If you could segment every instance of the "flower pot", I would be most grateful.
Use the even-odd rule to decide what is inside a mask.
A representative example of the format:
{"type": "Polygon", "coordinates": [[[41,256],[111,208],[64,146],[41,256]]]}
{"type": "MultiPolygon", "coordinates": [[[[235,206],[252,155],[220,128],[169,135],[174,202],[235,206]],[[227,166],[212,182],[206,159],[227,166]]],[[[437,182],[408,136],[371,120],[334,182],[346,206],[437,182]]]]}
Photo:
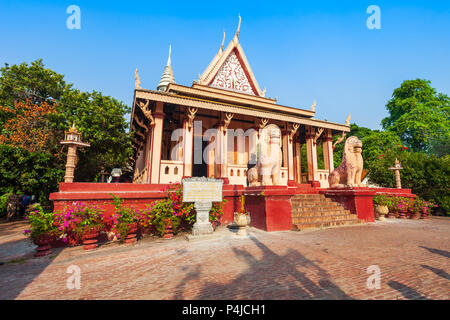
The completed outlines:
{"type": "Polygon", "coordinates": [[[420,219],[427,219],[428,217],[428,209],[422,208],[422,213],[420,219]]]}
{"type": "Polygon", "coordinates": [[[38,237],[34,239],[34,243],[38,246],[36,249],[35,257],[40,257],[48,255],[51,253],[51,248],[50,243],[52,242],[53,238],[53,237],[47,234],[43,234],[38,237]]]}
{"type": "Polygon", "coordinates": [[[169,239],[173,238],[172,221],[170,219],[166,219],[165,222],[167,226],[166,227],[165,233],[163,237],[163,239],[169,239]]]}
{"type": "Polygon", "coordinates": [[[129,225],[129,229],[128,230],[127,235],[124,242],[127,244],[135,243],[137,240],[137,236],[138,228],[137,223],[134,223],[129,225]]]}
{"type": "Polygon", "coordinates": [[[91,229],[83,232],[82,237],[83,250],[89,250],[94,249],[98,247],[98,239],[99,233],[98,229],[91,229]]]}
{"type": "Polygon", "coordinates": [[[408,217],[411,219],[416,220],[421,218],[421,216],[420,212],[414,212],[408,217]]]}
{"type": "Polygon", "coordinates": [[[146,226],[148,227],[143,226],[139,226],[138,230],[138,234],[139,238],[143,238],[146,234],[147,235],[151,233],[151,226],[146,226]]]}
{"type": "Polygon", "coordinates": [[[247,225],[249,225],[251,221],[249,212],[245,213],[235,212],[234,215],[234,221],[235,223],[238,227],[239,228],[237,234],[239,236],[243,236],[247,235],[247,225]]]}
{"type": "Polygon", "coordinates": [[[385,221],[385,215],[389,214],[389,211],[387,206],[379,205],[377,205],[376,204],[375,209],[379,216],[378,220],[381,221],[385,221]]]}

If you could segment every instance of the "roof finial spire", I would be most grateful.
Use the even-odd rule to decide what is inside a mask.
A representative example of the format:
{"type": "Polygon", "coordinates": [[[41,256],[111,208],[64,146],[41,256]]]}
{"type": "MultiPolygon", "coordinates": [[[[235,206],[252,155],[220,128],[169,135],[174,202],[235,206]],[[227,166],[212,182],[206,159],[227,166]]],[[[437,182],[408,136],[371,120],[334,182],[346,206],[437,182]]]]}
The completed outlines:
{"type": "Polygon", "coordinates": [[[169,45],[169,55],[168,59],[167,64],[164,69],[162,76],[159,83],[157,87],[157,90],[161,91],[165,91],[170,83],[175,83],[175,81],[171,65],[171,45],[169,45]]]}
{"type": "Polygon", "coordinates": [[[169,56],[168,57],[167,66],[170,66],[171,64],[171,43],[169,46],[169,56]]]}

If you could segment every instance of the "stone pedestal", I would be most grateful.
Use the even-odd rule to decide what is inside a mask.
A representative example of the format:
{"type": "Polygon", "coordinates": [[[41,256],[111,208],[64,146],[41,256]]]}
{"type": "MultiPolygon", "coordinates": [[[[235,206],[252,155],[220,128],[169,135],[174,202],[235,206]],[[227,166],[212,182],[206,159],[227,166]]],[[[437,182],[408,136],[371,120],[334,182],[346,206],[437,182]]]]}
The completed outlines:
{"type": "Polygon", "coordinates": [[[259,186],[257,187],[249,187],[244,191],[245,197],[245,207],[252,217],[250,225],[256,228],[268,231],[280,231],[291,230],[292,226],[291,209],[291,204],[290,199],[292,195],[293,191],[289,190],[286,186],[259,186]]]}
{"type": "Polygon", "coordinates": [[[330,198],[334,201],[338,202],[343,205],[345,209],[350,210],[351,214],[356,214],[358,218],[367,222],[374,222],[375,220],[374,210],[373,203],[373,198],[375,194],[375,190],[370,188],[357,187],[355,188],[344,188],[342,189],[332,188],[320,192],[325,194],[325,196],[330,198]]]}
{"type": "Polygon", "coordinates": [[[195,202],[194,207],[196,211],[196,222],[193,226],[192,232],[193,236],[197,236],[211,234],[214,232],[212,225],[209,221],[209,213],[211,209],[212,205],[212,202],[195,202]]]}

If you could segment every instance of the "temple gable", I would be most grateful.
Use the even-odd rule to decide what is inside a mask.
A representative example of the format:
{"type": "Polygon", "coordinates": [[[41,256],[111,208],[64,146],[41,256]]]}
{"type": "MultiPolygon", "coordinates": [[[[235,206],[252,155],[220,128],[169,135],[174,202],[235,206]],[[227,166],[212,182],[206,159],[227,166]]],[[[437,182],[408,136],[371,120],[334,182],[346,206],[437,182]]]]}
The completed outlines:
{"type": "Polygon", "coordinates": [[[223,64],[215,76],[210,85],[212,87],[223,89],[236,91],[248,94],[256,95],[247,77],[246,73],[239,60],[235,52],[236,51],[232,51],[223,64]]]}

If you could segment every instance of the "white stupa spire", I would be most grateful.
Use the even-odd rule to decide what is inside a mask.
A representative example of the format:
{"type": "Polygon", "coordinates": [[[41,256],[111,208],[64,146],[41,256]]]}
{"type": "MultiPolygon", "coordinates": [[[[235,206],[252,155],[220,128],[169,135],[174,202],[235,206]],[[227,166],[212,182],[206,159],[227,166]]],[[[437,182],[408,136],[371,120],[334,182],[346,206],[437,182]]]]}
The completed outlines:
{"type": "Polygon", "coordinates": [[[171,65],[171,45],[169,45],[169,54],[166,66],[165,67],[161,78],[159,83],[157,87],[157,90],[162,91],[166,91],[167,88],[170,83],[175,83],[175,80],[173,75],[173,71],[171,65]]]}

